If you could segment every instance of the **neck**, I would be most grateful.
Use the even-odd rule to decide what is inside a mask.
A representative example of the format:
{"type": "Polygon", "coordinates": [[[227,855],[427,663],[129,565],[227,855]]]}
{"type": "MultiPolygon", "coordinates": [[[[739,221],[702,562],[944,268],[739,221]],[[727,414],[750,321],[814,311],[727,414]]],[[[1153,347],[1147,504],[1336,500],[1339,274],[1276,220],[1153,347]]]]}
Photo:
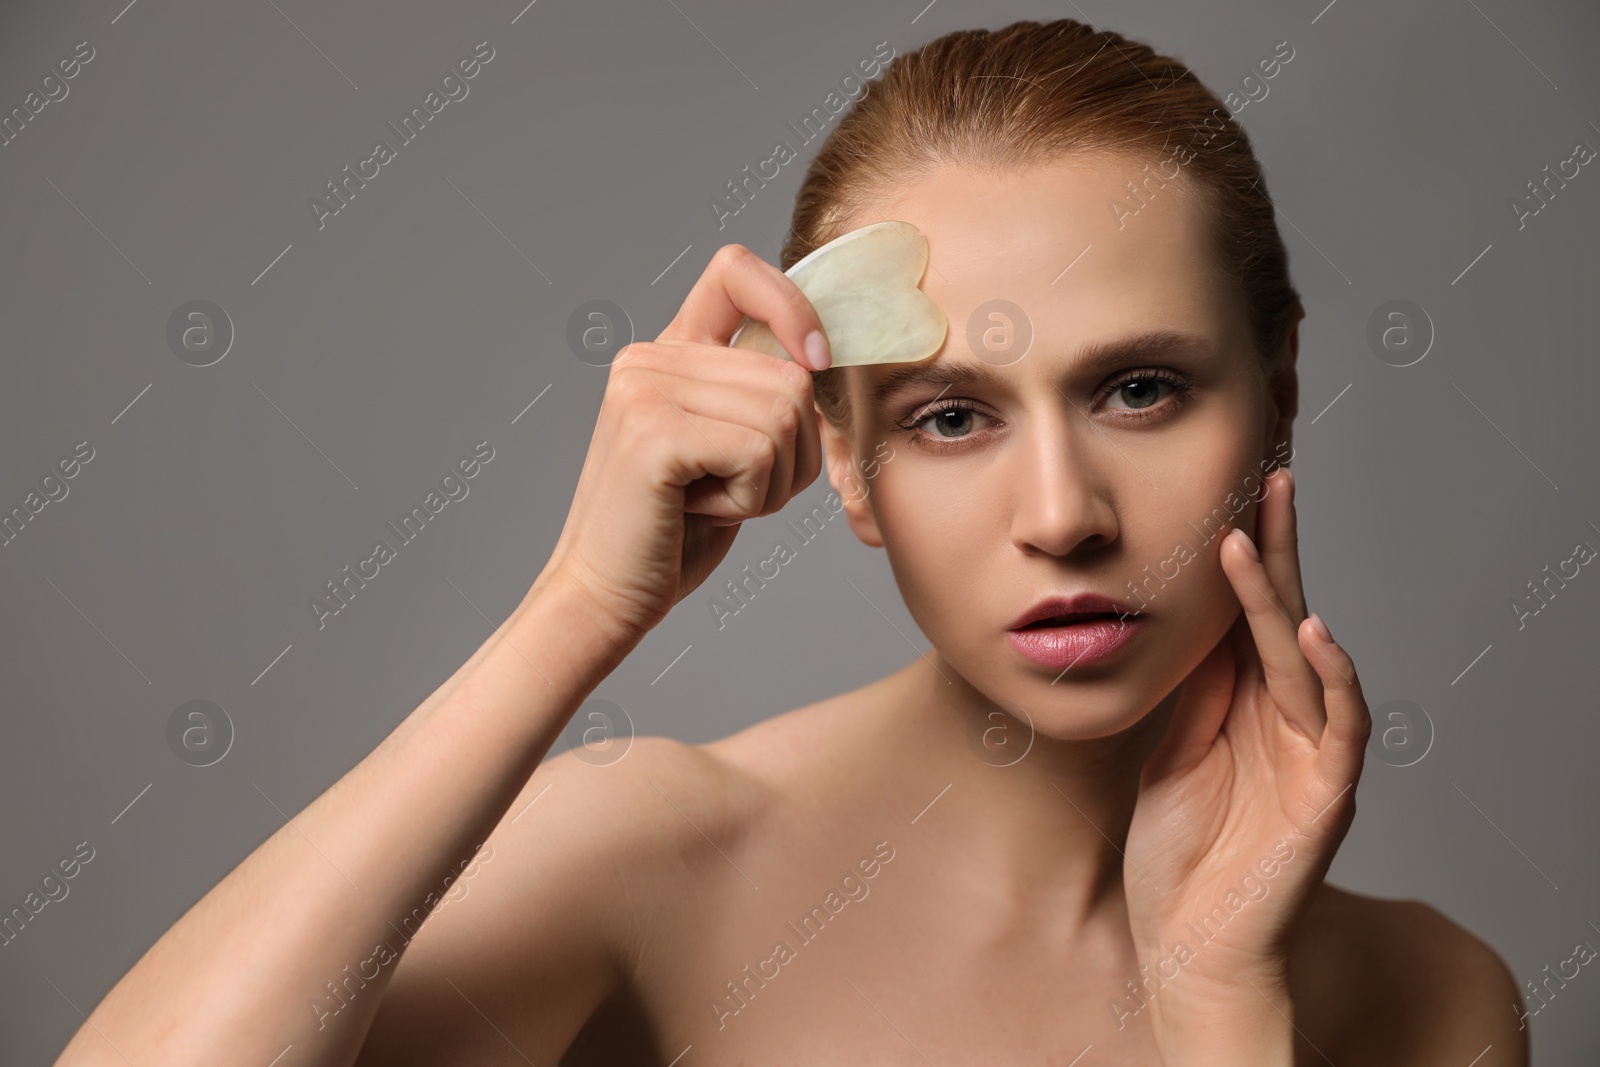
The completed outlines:
{"type": "Polygon", "coordinates": [[[983,872],[996,906],[1047,915],[1065,935],[1076,934],[1107,911],[1125,913],[1122,852],[1137,797],[1140,769],[1166,729],[1177,694],[1176,690],[1118,734],[1086,740],[1061,740],[1040,734],[1027,720],[990,700],[933,650],[896,674],[898,693],[894,705],[905,718],[900,736],[915,739],[907,758],[927,761],[940,787],[951,785],[917,820],[945,837],[952,853],[983,872]]]}

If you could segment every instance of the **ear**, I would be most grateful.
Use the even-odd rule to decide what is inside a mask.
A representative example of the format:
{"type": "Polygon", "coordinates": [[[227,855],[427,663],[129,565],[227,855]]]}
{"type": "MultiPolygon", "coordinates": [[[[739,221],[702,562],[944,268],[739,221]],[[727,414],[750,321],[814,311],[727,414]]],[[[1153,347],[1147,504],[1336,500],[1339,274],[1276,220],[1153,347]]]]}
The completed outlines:
{"type": "Polygon", "coordinates": [[[814,407],[828,480],[840,497],[848,523],[858,538],[869,547],[881,548],[885,545],[875,517],[867,502],[872,478],[877,474],[881,461],[875,457],[864,461],[865,471],[858,470],[850,440],[834,426],[818,407],[814,407]]]}
{"type": "Polygon", "coordinates": [[[1266,445],[1270,457],[1279,446],[1278,442],[1289,443],[1292,452],[1293,421],[1298,411],[1298,378],[1296,366],[1298,351],[1298,328],[1306,313],[1300,308],[1286,338],[1284,354],[1268,383],[1269,396],[1274,410],[1269,416],[1269,434],[1266,445]]]}

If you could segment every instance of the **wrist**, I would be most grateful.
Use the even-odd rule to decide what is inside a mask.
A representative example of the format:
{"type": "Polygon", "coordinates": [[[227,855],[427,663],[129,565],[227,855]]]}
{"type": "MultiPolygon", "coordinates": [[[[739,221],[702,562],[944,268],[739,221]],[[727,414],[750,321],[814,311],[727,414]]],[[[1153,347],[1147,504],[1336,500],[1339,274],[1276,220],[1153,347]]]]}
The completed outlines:
{"type": "Polygon", "coordinates": [[[622,661],[642,640],[648,630],[627,623],[588,585],[561,569],[545,569],[534,582],[507,622],[507,628],[537,638],[542,644],[559,646],[566,657],[580,664],[594,664],[607,673],[622,661]]]}
{"type": "Polygon", "coordinates": [[[1165,1067],[1291,1067],[1294,1049],[1294,1007],[1285,975],[1280,972],[1250,975],[1239,972],[1226,981],[1187,975],[1195,980],[1181,988],[1169,987],[1150,1002],[1150,1026],[1165,1067]]]}

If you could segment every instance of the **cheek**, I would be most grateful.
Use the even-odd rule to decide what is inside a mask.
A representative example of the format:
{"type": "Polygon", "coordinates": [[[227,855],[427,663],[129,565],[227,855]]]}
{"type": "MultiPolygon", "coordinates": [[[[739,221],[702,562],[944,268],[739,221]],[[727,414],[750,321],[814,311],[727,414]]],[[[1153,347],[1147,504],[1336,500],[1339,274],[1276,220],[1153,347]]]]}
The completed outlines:
{"type": "Polygon", "coordinates": [[[1154,574],[1170,583],[1159,590],[1166,605],[1150,604],[1157,613],[1177,616],[1205,631],[1204,618],[1228,619],[1237,608],[1236,597],[1220,563],[1220,542],[1235,525],[1253,534],[1256,500],[1264,491],[1260,468],[1260,444],[1250,418],[1225,418],[1220,410],[1218,417],[1196,425],[1179,440],[1169,440],[1135,459],[1156,485],[1156,489],[1139,477],[1123,487],[1134,496],[1121,514],[1123,535],[1129,542],[1128,564],[1138,582],[1154,574]]]}
{"type": "Polygon", "coordinates": [[[1217,526],[1240,525],[1251,531],[1255,499],[1263,493],[1261,478],[1261,432],[1254,411],[1243,402],[1216,404],[1203,420],[1196,420],[1181,433],[1138,456],[1156,484],[1158,501],[1151,517],[1159,529],[1211,523],[1204,533],[1209,536],[1217,526]]]}
{"type": "Polygon", "coordinates": [[[978,563],[994,557],[996,544],[1003,544],[1007,536],[1000,517],[1006,512],[995,499],[996,488],[991,479],[961,477],[927,462],[917,463],[910,446],[896,442],[897,458],[884,466],[873,482],[869,502],[885,544],[885,551],[908,610],[932,641],[951,636],[933,632],[945,624],[969,616],[974,597],[981,594],[985,577],[978,563]]]}

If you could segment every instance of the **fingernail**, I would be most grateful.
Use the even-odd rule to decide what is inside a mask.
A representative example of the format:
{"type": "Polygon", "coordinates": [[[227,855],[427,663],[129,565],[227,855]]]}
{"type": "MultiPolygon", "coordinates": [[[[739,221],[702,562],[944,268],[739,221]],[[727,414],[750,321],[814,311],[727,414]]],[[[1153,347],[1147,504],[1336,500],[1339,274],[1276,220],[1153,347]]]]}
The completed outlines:
{"type": "Polygon", "coordinates": [[[1284,474],[1285,486],[1292,500],[1294,495],[1294,481],[1292,472],[1288,467],[1282,468],[1284,474]]]}
{"type": "Polygon", "coordinates": [[[1315,613],[1311,613],[1309,617],[1312,623],[1313,628],[1319,637],[1326,643],[1332,644],[1333,640],[1330,632],[1324,621],[1315,613]]]}
{"type": "Polygon", "coordinates": [[[1241,529],[1236,528],[1240,542],[1242,546],[1252,560],[1259,562],[1260,558],[1257,550],[1252,539],[1241,529]]]}
{"type": "Polygon", "coordinates": [[[819,330],[812,330],[804,339],[805,350],[813,369],[818,370],[827,369],[831,364],[831,353],[825,337],[819,330]]]}
{"type": "Polygon", "coordinates": [[[742,519],[728,518],[712,518],[710,524],[715,527],[724,527],[737,525],[743,521],[742,519]]]}

